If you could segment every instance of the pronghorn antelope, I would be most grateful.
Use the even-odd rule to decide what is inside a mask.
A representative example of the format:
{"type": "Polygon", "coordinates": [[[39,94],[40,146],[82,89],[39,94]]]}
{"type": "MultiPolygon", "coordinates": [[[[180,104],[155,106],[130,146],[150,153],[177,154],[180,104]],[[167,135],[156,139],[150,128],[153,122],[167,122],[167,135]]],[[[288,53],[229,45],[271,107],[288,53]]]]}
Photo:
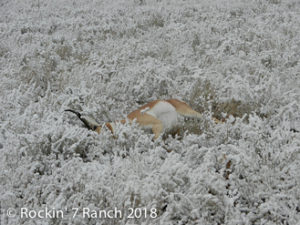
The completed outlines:
{"type": "MultiPolygon", "coordinates": [[[[178,126],[178,116],[181,116],[191,118],[202,118],[202,115],[198,112],[194,110],[188,105],[184,102],[180,101],[176,99],[170,99],[166,100],[158,100],[152,101],[127,115],[127,119],[129,122],[136,121],[139,126],[143,128],[150,128],[154,134],[154,139],[157,139],[162,133],[178,126]]],[[[64,111],[69,111],[75,113],[78,117],[86,126],[86,127],[99,133],[100,133],[103,126],[106,126],[113,134],[116,123],[125,123],[126,119],[114,122],[107,122],[103,125],[98,124],[97,122],[91,119],[86,117],[82,117],[80,113],[70,109],[64,111]]],[[[214,118],[215,122],[218,123],[218,120],[214,118]]]]}

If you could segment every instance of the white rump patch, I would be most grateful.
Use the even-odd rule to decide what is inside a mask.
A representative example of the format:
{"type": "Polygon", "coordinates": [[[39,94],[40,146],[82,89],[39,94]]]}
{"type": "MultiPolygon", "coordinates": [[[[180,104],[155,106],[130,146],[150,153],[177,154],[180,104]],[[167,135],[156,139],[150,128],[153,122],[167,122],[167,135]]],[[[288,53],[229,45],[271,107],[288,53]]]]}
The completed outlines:
{"type": "Polygon", "coordinates": [[[154,105],[155,106],[144,113],[146,113],[158,119],[163,123],[164,127],[165,130],[169,130],[173,128],[173,127],[177,125],[177,119],[178,115],[174,106],[173,106],[169,103],[165,101],[159,101],[158,103],[154,105]]]}

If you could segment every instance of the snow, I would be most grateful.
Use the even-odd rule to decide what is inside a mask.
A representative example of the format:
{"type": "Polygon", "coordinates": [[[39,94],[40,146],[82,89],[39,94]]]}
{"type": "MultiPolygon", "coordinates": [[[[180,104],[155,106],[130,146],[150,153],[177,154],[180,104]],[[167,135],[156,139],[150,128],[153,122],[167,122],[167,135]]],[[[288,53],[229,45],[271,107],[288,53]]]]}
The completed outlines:
{"type": "Polygon", "coordinates": [[[300,130],[300,62],[300,3],[296,0],[249,0],[216,0],[210,1],[182,0],[77,0],[56,0],[50,1],[28,0],[3,0],[0,4],[0,137],[0,224],[88,224],[298,224],[300,220],[300,133],[292,130],[300,130]],[[113,137],[107,129],[100,134],[87,130],[75,116],[63,111],[68,108],[80,111],[84,115],[93,116],[98,123],[122,118],[142,105],[156,99],[178,98],[185,101],[195,109],[203,113],[203,121],[185,121],[185,131],[176,137],[167,136],[156,141],[152,141],[153,136],[130,124],[119,124],[113,137]],[[120,209],[128,213],[128,208],[147,208],[147,217],[130,219],[125,216],[121,219],[87,219],[78,214],[74,219],[72,208],[78,208],[80,213],[84,207],[100,210],[120,209]],[[64,218],[21,218],[20,209],[40,210],[46,207],[64,211],[64,218]],[[215,124],[210,119],[212,115],[219,118],[228,117],[224,124],[215,124]],[[15,210],[16,217],[6,216],[9,209],[15,210]],[[154,208],[158,215],[152,219],[149,214],[154,208]]]}

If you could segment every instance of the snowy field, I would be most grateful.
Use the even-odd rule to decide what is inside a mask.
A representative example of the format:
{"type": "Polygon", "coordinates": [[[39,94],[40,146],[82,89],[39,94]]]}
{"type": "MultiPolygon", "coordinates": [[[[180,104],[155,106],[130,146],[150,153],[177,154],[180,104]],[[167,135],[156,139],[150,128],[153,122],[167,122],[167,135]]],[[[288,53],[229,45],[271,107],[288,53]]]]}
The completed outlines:
{"type": "Polygon", "coordinates": [[[300,2],[296,0],[121,0],[0,0],[0,126],[0,225],[32,224],[45,225],[59,225],[142,224],[156,225],[268,224],[297,225],[300,220],[300,133],[294,131],[300,129],[300,2]],[[165,136],[156,141],[152,141],[153,135],[145,132],[134,126],[120,125],[114,139],[108,130],[99,135],[86,129],[74,115],[63,111],[68,108],[75,109],[101,122],[124,118],[130,112],[149,101],[169,98],[177,98],[185,101],[204,115],[201,121],[186,121],[184,131],[178,137],[165,136]],[[227,121],[222,124],[213,124],[211,115],[227,121]],[[114,215],[109,218],[107,214],[115,209],[120,210],[123,216],[114,215]],[[50,217],[44,212],[46,208],[51,211],[50,217]]]}

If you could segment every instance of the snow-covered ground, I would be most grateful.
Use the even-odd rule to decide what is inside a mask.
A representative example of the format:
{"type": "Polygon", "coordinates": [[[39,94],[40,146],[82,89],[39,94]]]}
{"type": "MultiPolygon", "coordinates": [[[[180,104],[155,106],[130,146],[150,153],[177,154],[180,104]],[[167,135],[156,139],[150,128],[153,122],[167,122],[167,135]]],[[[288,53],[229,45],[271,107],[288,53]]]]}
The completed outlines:
{"type": "Polygon", "coordinates": [[[1,225],[30,224],[98,224],[260,224],[297,224],[300,220],[300,134],[290,129],[300,129],[300,2],[296,0],[122,0],[0,0],[0,126],[0,191],[1,225]],[[203,120],[186,123],[187,132],[178,137],[169,137],[152,142],[153,136],[129,125],[119,126],[114,139],[107,130],[100,135],[84,128],[81,122],[72,114],[63,112],[67,108],[77,109],[87,115],[91,115],[99,122],[123,118],[128,113],[153,99],[180,98],[204,114],[203,120]],[[115,209],[121,210],[122,218],[87,218],[87,214],[83,215],[84,208],[106,212],[115,209]],[[59,215],[54,218],[27,218],[20,210],[31,210],[31,215],[46,208],[53,211],[62,210],[63,218],[59,215]],[[210,119],[211,115],[228,118],[224,124],[214,124],[210,119]],[[132,208],[135,213],[129,218],[132,208]]]}

